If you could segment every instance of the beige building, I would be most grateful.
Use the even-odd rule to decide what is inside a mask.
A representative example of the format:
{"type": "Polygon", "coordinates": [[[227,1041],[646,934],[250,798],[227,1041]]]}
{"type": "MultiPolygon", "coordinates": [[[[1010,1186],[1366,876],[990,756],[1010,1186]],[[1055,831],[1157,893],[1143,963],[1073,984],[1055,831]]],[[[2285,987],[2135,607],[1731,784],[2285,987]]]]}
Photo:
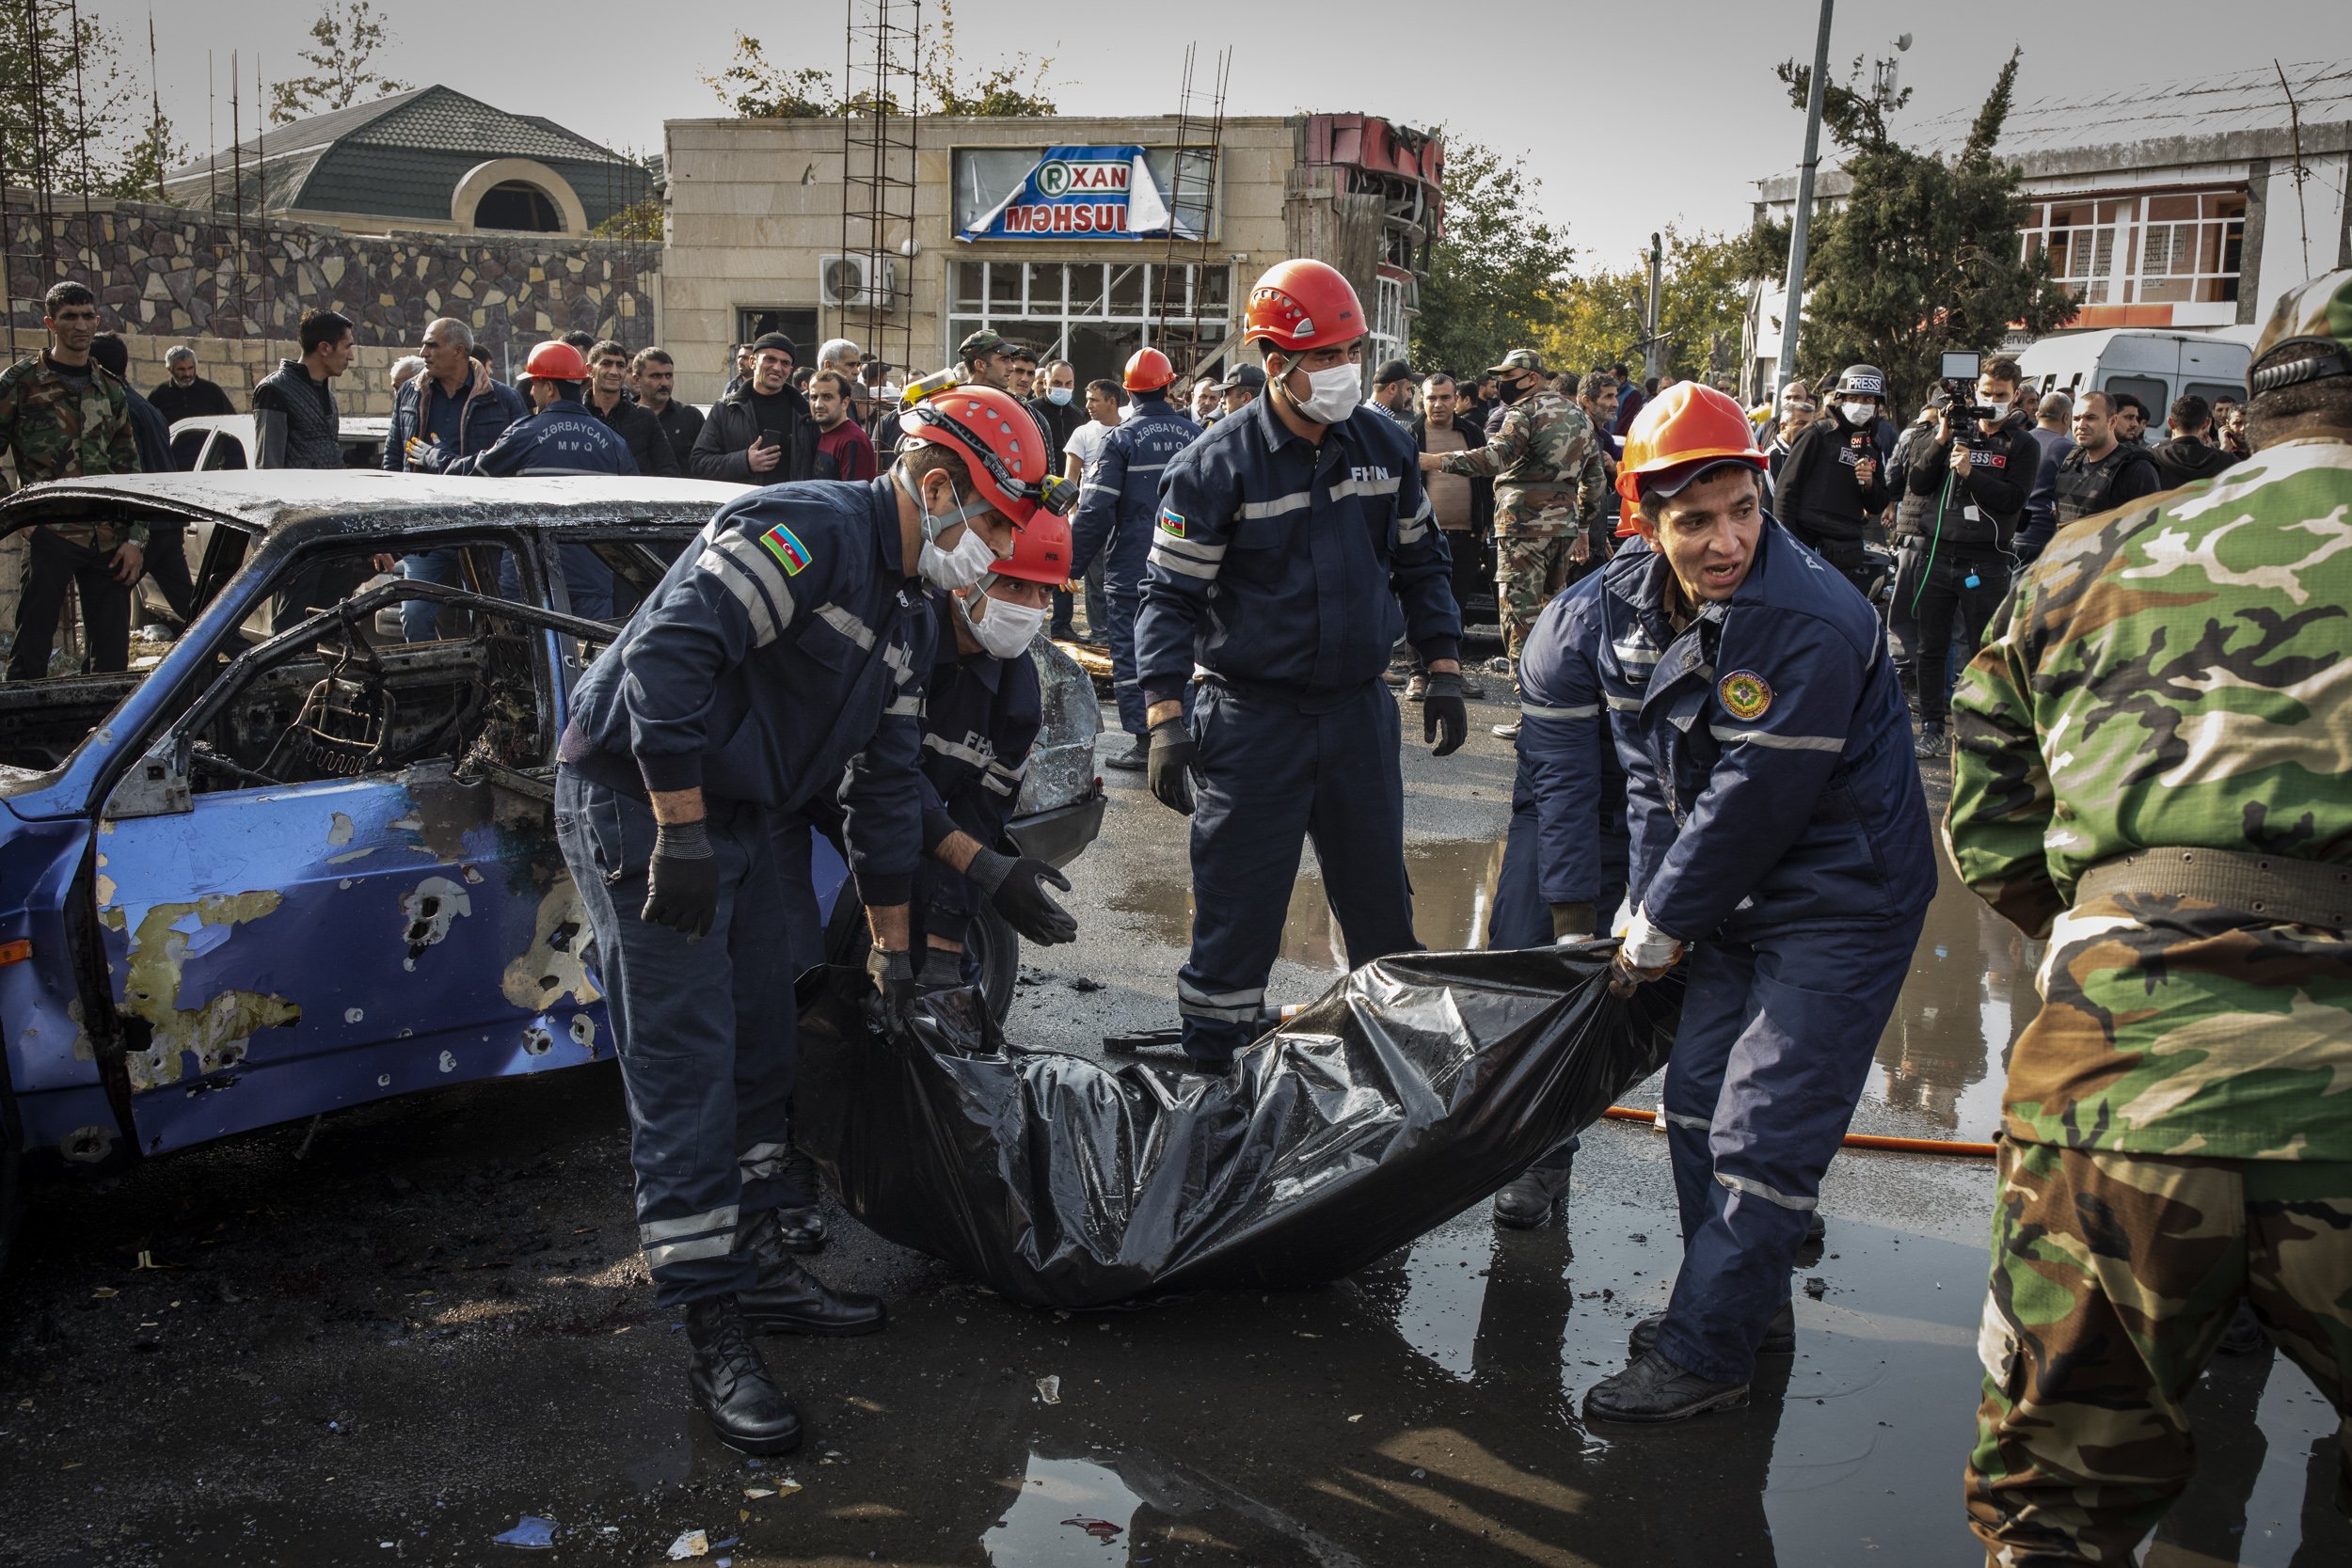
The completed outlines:
{"type": "Polygon", "coordinates": [[[1114,374],[1134,349],[1158,340],[1165,268],[1169,327],[1203,369],[1236,352],[1241,302],[1259,271],[1289,254],[1319,255],[1350,274],[1373,321],[1367,363],[1402,351],[1438,220],[1442,150],[1433,138],[1361,114],[1226,119],[1210,180],[1204,152],[1179,149],[1176,119],[925,118],[914,123],[914,151],[893,156],[881,197],[848,147],[854,131],[838,119],[701,119],[667,123],[668,226],[661,272],[661,341],[677,361],[679,396],[711,402],[728,375],[731,346],[771,329],[787,333],[809,361],[821,340],[846,335],[869,353],[936,370],[964,334],[983,325],[1076,366],[1081,379],[1114,374]],[[880,206],[912,216],[884,220],[879,243],[869,240],[866,215],[880,206]],[[1158,219],[1163,227],[1134,238],[1096,237],[1132,218],[1138,230],[1158,219]],[[1047,161],[1048,149],[1085,150],[1101,157],[1047,161]],[[880,334],[868,328],[868,299],[885,307],[880,334]],[[1172,208],[1179,234],[1172,245],[1164,225],[1172,208]],[[1081,199],[1094,181],[1106,199],[1081,199]]]}

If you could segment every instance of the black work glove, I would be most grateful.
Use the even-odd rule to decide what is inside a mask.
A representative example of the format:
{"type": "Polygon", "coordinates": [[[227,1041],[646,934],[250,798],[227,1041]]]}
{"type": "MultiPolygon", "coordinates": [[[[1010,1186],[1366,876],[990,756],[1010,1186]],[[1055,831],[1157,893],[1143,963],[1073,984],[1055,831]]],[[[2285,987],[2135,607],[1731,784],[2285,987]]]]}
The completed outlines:
{"type": "Polygon", "coordinates": [[[933,946],[927,948],[924,964],[917,976],[917,988],[924,992],[957,990],[963,986],[962,955],[960,951],[933,946]]]}
{"type": "Polygon", "coordinates": [[[993,904],[1021,936],[1047,946],[1073,942],[1078,928],[1074,918],[1043,889],[1047,880],[1065,892],[1072,887],[1067,879],[1048,863],[1029,856],[1011,857],[984,847],[977,851],[966,867],[965,877],[989,895],[993,904]]]}
{"type": "Polygon", "coordinates": [[[684,934],[690,942],[699,942],[712,928],[717,911],[719,869],[704,820],[691,823],[660,824],[648,871],[648,894],[640,917],[647,923],[666,926],[684,934]]]}
{"type": "Polygon", "coordinates": [[[1194,799],[1189,771],[1197,746],[1184,719],[1180,714],[1154,724],[1151,730],[1147,778],[1152,791],[1163,804],[1187,816],[1194,813],[1194,799]]]}
{"type": "Polygon", "coordinates": [[[1459,673],[1432,673],[1426,677],[1426,692],[1422,703],[1425,741],[1434,742],[1433,756],[1444,757],[1458,750],[1468,738],[1468,717],[1459,673]]]}
{"type": "Polygon", "coordinates": [[[910,954],[903,950],[886,950],[870,948],[866,969],[878,995],[869,1002],[869,1017],[877,1028],[895,1040],[911,1037],[911,1021],[919,1008],[919,989],[910,954]]]}

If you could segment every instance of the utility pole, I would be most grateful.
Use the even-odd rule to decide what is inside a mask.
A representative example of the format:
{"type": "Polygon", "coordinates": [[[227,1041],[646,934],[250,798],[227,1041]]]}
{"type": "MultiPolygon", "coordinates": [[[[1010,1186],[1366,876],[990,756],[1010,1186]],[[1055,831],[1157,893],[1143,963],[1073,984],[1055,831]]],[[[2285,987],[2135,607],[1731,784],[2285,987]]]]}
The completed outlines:
{"type": "Polygon", "coordinates": [[[1820,138],[1831,35],[1834,0],[1821,0],[1817,45],[1809,85],[1806,127],[1792,228],[1777,373],[1771,393],[1776,395],[1795,375],[1820,138]]]}
{"type": "Polygon", "coordinates": [[[1661,306],[1662,248],[1660,232],[1652,231],[1647,260],[1647,289],[1644,352],[1645,379],[1655,379],[1661,374],[1659,351],[1661,325],[1661,306]]]}

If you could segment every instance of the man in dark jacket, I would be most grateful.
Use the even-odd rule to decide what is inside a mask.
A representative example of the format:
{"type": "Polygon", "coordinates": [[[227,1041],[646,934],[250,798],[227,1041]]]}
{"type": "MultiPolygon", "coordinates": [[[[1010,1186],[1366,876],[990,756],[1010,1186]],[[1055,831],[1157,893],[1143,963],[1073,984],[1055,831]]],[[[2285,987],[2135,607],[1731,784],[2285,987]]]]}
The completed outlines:
{"type": "MultiPolygon", "coordinates": [[[[128,384],[128,347],[118,334],[102,331],[91,340],[90,358],[123,382],[134,440],[142,472],[167,473],[173,472],[168,422],[151,402],[128,384]]],[[[184,526],[159,522],[151,524],[144,562],[147,576],[153,580],[175,613],[184,622],[193,610],[193,588],[184,550],[184,526]]]]}
{"type": "Polygon", "coordinates": [[[668,438],[681,477],[691,473],[691,451],[706,421],[701,409],[675,398],[675,364],[672,356],[658,346],[639,351],[631,366],[639,403],[654,416],[668,438]]]}
{"type": "Polygon", "coordinates": [[[2035,406],[2033,434],[2042,453],[2036,483],[2030,488],[2014,548],[2020,565],[2031,562],[2057,530],[2056,485],[2059,466],[2075,446],[2069,432],[2074,401],[2065,392],[2052,391],[2042,396],[2035,406]]]}
{"type": "Polygon", "coordinates": [[[2062,460],[2056,483],[2057,525],[2061,530],[2080,518],[2111,510],[2165,488],[2146,448],[2121,440],[2114,428],[2115,398],[2103,390],[2083,392],[2074,409],[2073,432],[2076,447],[2062,460]]]}
{"type": "Polygon", "coordinates": [[[593,343],[586,356],[592,375],[583,405],[624,440],[641,475],[655,477],[680,477],[683,473],[660,423],[650,411],[643,407],[627,386],[629,369],[629,352],[616,341],[605,340],[593,343]]]}
{"type": "MultiPolygon", "coordinates": [[[[634,475],[637,470],[626,444],[580,404],[588,371],[578,351],[556,340],[537,345],[529,356],[520,387],[535,412],[507,428],[497,442],[480,453],[453,457],[420,437],[412,437],[406,451],[410,461],[426,471],[453,476],[634,475]]],[[[613,616],[612,574],[589,546],[564,543],[558,549],[572,614],[607,621],[613,616]]],[[[501,589],[511,596],[519,594],[519,582],[503,577],[501,589]]]]}
{"type": "Polygon", "coordinates": [[[199,374],[199,361],[193,349],[180,344],[166,353],[167,379],[149,393],[149,400],[169,424],[189,418],[230,415],[235,412],[230,398],[222,387],[199,374]]]}
{"type": "Polygon", "coordinates": [[[1884,396],[1883,375],[1874,365],[1855,364],[1842,372],[1826,406],[1794,439],[1774,484],[1774,515],[1800,540],[1867,594],[1869,568],[1862,546],[1872,519],[1887,506],[1890,497],[1883,474],[1876,430],[1884,396]]]}
{"type": "Polygon", "coordinates": [[[2173,488],[2217,474],[2238,460],[2214,444],[2212,406],[2201,397],[2189,393],[2175,401],[2168,414],[2170,439],[2155,447],[2151,453],[2164,488],[2173,488]]]}
{"type": "Polygon", "coordinates": [[[714,406],[694,445],[691,467],[693,477],[760,485],[800,481],[815,477],[818,430],[801,393],[789,385],[797,352],[790,340],[780,333],[769,333],[756,340],[751,378],[714,406]]]}
{"type": "MultiPolygon", "coordinates": [[[[1047,360],[1038,372],[1037,394],[1026,404],[1047,433],[1049,459],[1058,467],[1070,436],[1089,420],[1076,393],[1074,368],[1067,359],[1047,360]]],[[[1052,624],[1049,635],[1057,640],[1074,640],[1076,635],[1073,620],[1075,595],[1057,588],[1052,594],[1052,624]]]]}
{"type": "Polygon", "coordinates": [[[1928,437],[1914,443],[1906,479],[1907,495],[1925,504],[1899,509],[1899,566],[1892,595],[1916,626],[1915,655],[1921,719],[1915,752],[1920,758],[1943,759],[1947,756],[1947,657],[1957,621],[1963,653],[1972,656],[2009,586],[2012,544],[2026,500],[2039,471],[2041,451],[2026,416],[2015,406],[2022,372],[2015,359],[1997,357],[1983,364],[1976,388],[1977,407],[1990,416],[1957,421],[1950,405],[1940,411],[1928,437]]]}
{"type": "MultiPolygon", "coordinates": [[[[312,309],[305,310],[297,332],[302,358],[282,360],[278,371],[256,385],[251,404],[256,415],[278,415],[284,422],[282,462],[264,436],[261,442],[268,466],[314,469],[339,469],[343,467],[339,411],[331,388],[332,379],[347,371],[356,356],[353,323],[335,311],[312,309]]],[[[257,418],[257,437],[262,428],[257,418]]]]}
{"type": "MultiPolygon", "coordinates": [[[[494,379],[486,367],[470,356],[475,342],[469,324],[453,317],[429,322],[420,345],[425,370],[400,388],[382,456],[382,466],[390,472],[434,471],[425,462],[410,460],[411,442],[430,447],[446,458],[477,455],[492,447],[509,427],[531,412],[520,393],[494,379]]],[[[447,585],[455,583],[462,551],[453,546],[406,555],[399,566],[404,578],[447,585]]],[[[437,634],[440,606],[430,599],[413,599],[399,606],[405,641],[431,641],[437,634]]]]}

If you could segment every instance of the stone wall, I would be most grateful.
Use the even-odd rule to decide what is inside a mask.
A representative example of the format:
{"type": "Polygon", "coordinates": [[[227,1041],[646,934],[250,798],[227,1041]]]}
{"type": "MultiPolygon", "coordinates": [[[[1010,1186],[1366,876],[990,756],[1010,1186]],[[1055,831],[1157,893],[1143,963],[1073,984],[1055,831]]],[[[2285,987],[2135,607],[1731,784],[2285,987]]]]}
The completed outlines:
{"type": "Polygon", "coordinates": [[[640,348],[655,341],[660,247],[635,242],[504,234],[353,233],[341,229],[272,218],[237,225],[226,214],[139,202],[94,204],[56,197],[46,226],[32,193],[11,189],[0,205],[0,248],[6,249],[9,318],[21,347],[41,341],[40,297],[52,281],[72,278],[93,286],[108,325],[134,342],[135,371],[176,341],[188,341],[211,366],[236,367],[239,393],[251,386],[245,372],[290,352],[302,311],[317,305],[353,318],[362,356],[354,377],[382,383],[381,367],[399,353],[412,352],[427,322],[443,314],[469,320],[503,375],[541,338],[579,328],[640,348]]]}

